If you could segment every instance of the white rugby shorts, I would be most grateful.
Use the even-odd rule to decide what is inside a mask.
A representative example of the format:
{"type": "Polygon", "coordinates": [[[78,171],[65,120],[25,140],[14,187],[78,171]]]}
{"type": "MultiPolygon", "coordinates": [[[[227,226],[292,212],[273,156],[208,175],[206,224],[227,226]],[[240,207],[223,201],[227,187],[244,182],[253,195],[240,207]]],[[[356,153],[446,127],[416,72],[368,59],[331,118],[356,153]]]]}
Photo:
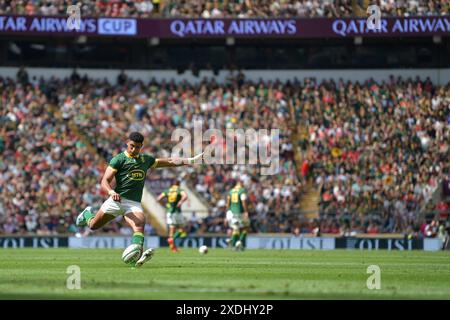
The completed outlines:
{"type": "Polygon", "coordinates": [[[183,225],[185,224],[185,220],[183,215],[181,214],[183,213],[171,213],[173,214],[167,213],[167,224],[170,226],[176,226],[183,225]]]}
{"type": "Polygon", "coordinates": [[[114,201],[110,196],[102,205],[100,209],[106,214],[115,216],[116,217],[120,215],[125,215],[129,213],[143,212],[142,208],[141,203],[123,198],[121,198],[121,201],[114,201]]]}

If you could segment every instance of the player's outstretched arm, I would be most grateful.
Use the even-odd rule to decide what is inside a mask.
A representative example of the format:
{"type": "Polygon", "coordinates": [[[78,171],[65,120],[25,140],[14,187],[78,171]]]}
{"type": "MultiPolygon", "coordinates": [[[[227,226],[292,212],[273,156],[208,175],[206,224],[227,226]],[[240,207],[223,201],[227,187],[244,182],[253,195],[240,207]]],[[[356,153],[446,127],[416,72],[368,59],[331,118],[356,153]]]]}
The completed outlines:
{"type": "Polygon", "coordinates": [[[173,157],[169,158],[160,158],[156,159],[157,163],[156,162],[155,168],[171,167],[175,167],[194,164],[196,160],[201,158],[202,157],[204,153],[202,151],[202,153],[194,157],[188,158],[177,158],[173,157]]]}

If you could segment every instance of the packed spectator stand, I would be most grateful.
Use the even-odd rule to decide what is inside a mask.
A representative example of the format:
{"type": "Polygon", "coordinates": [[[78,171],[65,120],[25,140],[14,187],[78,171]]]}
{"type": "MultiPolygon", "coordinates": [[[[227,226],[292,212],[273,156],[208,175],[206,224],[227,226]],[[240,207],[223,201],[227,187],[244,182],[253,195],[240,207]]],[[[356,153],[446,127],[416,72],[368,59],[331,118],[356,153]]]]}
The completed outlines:
{"type": "MultiPolygon", "coordinates": [[[[220,1],[192,0],[138,0],[134,1],[128,0],[86,0],[78,2],[82,3],[81,16],[133,17],[138,18],[161,17],[172,18],[176,17],[193,18],[285,18],[345,17],[366,16],[365,11],[358,7],[358,2],[350,0],[280,0],[276,1],[262,0],[224,0],[220,1]]],[[[412,1],[398,0],[379,0],[375,2],[380,8],[383,16],[400,16],[449,15],[449,0],[416,0],[412,1]]],[[[49,15],[67,15],[67,6],[77,4],[77,1],[50,0],[1,0],[0,5],[0,14],[49,15]]]]}
{"type": "MultiPolygon", "coordinates": [[[[184,176],[190,185],[210,204],[211,214],[205,219],[190,218],[188,225],[190,233],[224,232],[226,190],[240,177],[249,193],[253,232],[286,232],[295,234],[317,232],[344,235],[359,233],[402,233],[419,236],[432,226],[423,219],[423,210],[436,211],[438,207],[427,207],[431,195],[440,181],[449,175],[449,129],[450,87],[434,85],[429,79],[391,79],[380,84],[370,79],[364,83],[324,81],[319,83],[312,79],[295,80],[284,83],[277,81],[247,81],[242,75],[221,84],[207,78],[198,84],[132,80],[122,74],[115,83],[90,79],[74,73],[69,79],[30,79],[23,68],[16,79],[0,79],[0,233],[41,234],[75,233],[74,219],[79,211],[88,205],[98,208],[106,197],[99,184],[107,159],[123,150],[123,138],[128,131],[138,130],[147,137],[145,152],[160,156],[168,156],[174,144],[170,139],[174,128],[192,128],[194,121],[202,121],[204,131],[208,128],[280,128],[280,172],[273,176],[260,176],[256,167],[232,165],[203,165],[188,169],[150,171],[152,177],[184,176]],[[304,219],[299,203],[307,183],[313,183],[321,192],[319,219],[311,222],[304,219]],[[308,129],[308,134],[298,141],[293,140],[293,130],[301,126],[308,129]],[[296,164],[293,151],[298,145],[303,155],[303,163],[296,164]],[[96,150],[88,149],[79,138],[79,131],[96,150]]],[[[127,229],[118,221],[108,226],[105,231],[126,233],[127,229]]]]}

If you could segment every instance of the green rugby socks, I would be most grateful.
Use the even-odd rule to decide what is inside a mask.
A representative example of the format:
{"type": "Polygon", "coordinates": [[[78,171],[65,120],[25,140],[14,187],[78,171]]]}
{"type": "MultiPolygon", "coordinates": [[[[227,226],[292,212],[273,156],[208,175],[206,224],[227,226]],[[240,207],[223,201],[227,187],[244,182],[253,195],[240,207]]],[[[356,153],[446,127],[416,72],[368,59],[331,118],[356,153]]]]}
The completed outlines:
{"type": "Polygon", "coordinates": [[[132,243],[135,244],[137,244],[143,246],[144,242],[144,237],[143,233],[139,232],[135,232],[133,235],[132,239],[132,243]]]}
{"type": "Polygon", "coordinates": [[[83,212],[83,215],[86,221],[86,223],[89,227],[89,223],[95,216],[95,214],[93,213],[88,209],[83,212]]]}

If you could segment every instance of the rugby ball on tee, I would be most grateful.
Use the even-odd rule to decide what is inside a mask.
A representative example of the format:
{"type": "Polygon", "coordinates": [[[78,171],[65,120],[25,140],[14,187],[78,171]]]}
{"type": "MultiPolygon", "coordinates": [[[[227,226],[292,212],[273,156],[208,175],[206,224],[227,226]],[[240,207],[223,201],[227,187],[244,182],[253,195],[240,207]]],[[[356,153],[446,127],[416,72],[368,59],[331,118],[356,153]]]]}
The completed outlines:
{"type": "Polygon", "coordinates": [[[138,259],[139,259],[142,253],[142,246],[141,246],[137,244],[132,244],[126,248],[123,252],[122,257],[123,262],[127,264],[132,264],[136,263],[138,259]]]}

